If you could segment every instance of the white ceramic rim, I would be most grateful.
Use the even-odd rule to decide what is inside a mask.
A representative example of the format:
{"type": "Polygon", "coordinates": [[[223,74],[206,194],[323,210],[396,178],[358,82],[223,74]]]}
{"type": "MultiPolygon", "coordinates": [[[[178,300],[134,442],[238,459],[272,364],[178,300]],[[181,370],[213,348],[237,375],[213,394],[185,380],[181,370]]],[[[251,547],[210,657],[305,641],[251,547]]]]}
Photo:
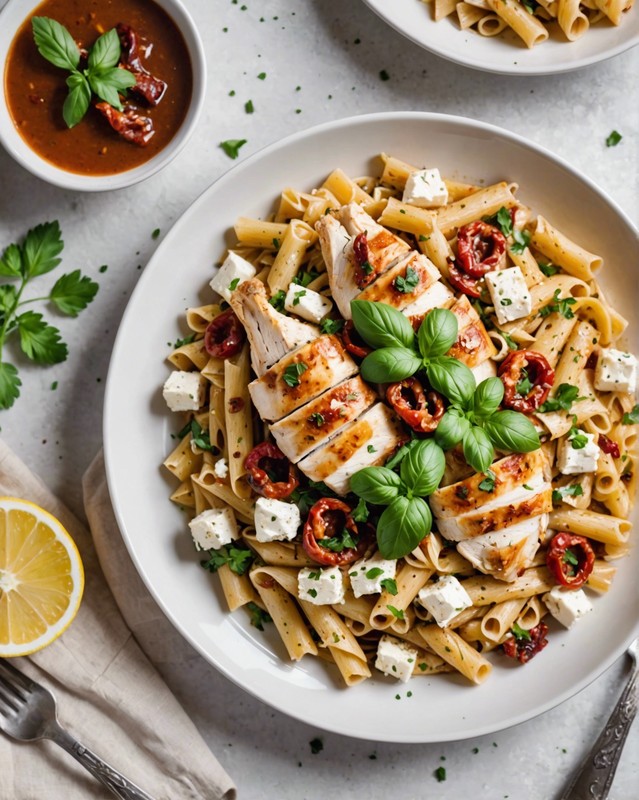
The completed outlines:
{"type": "MultiPolygon", "coordinates": [[[[191,205],[166,236],[144,271],[132,295],[119,328],[112,355],[106,387],[103,434],[107,480],[117,520],[128,550],[139,573],[153,597],[174,626],[205,659],[242,688],[282,712],[300,720],[341,734],[369,740],[401,742],[427,742],[460,740],[502,730],[530,719],[554,707],[578,692],[609,668],[639,633],[639,618],[635,617],[632,630],[609,651],[589,673],[563,691],[525,712],[513,713],[506,719],[432,735],[407,731],[372,731],[342,720],[310,717],[289,701],[266,696],[256,686],[240,679],[234,671],[235,661],[221,650],[215,658],[180,622],[178,612],[165,603],[152,575],[147,572],[144,562],[144,546],[128,528],[117,473],[116,430],[122,428],[122,407],[115,402],[117,394],[123,387],[115,385],[114,373],[121,363],[126,363],[131,340],[127,329],[137,311],[138,302],[146,295],[152,296],[154,283],[154,265],[161,262],[163,248],[174,240],[179,241],[183,222],[201,206],[206,206],[209,197],[220,193],[232,182],[242,180],[243,173],[248,172],[264,158],[271,157],[295,144],[318,137],[324,133],[346,130],[357,133],[357,127],[391,122],[398,125],[409,122],[438,123],[462,130],[468,128],[479,137],[502,140],[542,157],[581,183],[608,207],[635,239],[639,235],[627,215],[597,186],[561,159],[540,146],[529,142],[522,137],[489,124],[455,116],[416,112],[393,112],[358,116],[330,122],[292,135],[263,149],[234,167],[216,181],[191,205]]],[[[327,171],[334,166],[335,156],[326,155],[327,171]]],[[[472,692],[480,689],[469,689],[468,700],[472,706],[472,692]]],[[[402,690],[402,684],[397,684],[393,691],[402,690]]],[[[256,664],[264,657],[258,652],[256,664]]],[[[321,706],[321,697],[315,697],[316,702],[321,706]]],[[[358,692],[357,686],[347,694],[358,692]]],[[[636,613],[636,597],[632,608],[636,613]]],[[[258,644],[251,642],[257,651],[258,644]]]]}
{"type": "MultiPolygon", "coordinates": [[[[435,21],[424,16],[423,25],[413,25],[415,13],[411,7],[405,11],[401,4],[413,3],[418,8],[419,0],[362,0],[367,6],[396,31],[420,47],[451,62],[480,71],[515,76],[536,76],[558,74],[579,70],[614,57],[639,44],[639,23],[634,23],[635,32],[626,39],[597,53],[562,62],[550,61],[546,64],[526,64],[527,54],[547,51],[551,44],[569,48],[579,42],[542,43],[531,50],[510,46],[510,52],[502,54],[495,49],[495,62],[480,62],[473,56],[475,39],[483,41],[486,47],[497,44],[500,37],[481,37],[473,31],[463,31],[455,26],[456,37],[443,36],[440,27],[451,21],[447,20],[435,21]],[[466,34],[472,36],[469,46],[466,34]]],[[[588,31],[583,37],[597,35],[598,30],[594,26],[592,32],[588,31]]],[[[624,19],[618,29],[623,37],[623,24],[629,21],[624,19]]],[[[565,51],[566,58],[571,51],[565,51]]]]}
{"type": "Polygon", "coordinates": [[[151,159],[135,168],[114,175],[88,176],[63,170],[41,157],[29,147],[16,128],[8,110],[5,94],[5,74],[6,58],[15,34],[28,16],[41,4],[43,0],[10,0],[0,13],[0,143],[17,162],[35,176],[53,185],[73,191],[96,192],[115,190],[134,185],[154,175],[174,159],[187,143],[195,128],[202,110],[206,94],[207,71],[203,43],[192,17],[180,0],[152,0],[167,13],[181,32],[190,56],[193,76],[192,96],[185,118],[177,132],[164,148],[151,159]]]}

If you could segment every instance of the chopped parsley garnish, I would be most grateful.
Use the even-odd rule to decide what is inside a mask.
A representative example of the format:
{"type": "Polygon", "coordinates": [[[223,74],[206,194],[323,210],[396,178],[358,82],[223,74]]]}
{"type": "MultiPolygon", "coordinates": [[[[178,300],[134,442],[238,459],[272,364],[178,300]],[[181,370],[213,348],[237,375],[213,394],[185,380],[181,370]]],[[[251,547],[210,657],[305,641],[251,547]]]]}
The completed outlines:
{"type": "Polygon", "coordinates": [[[516,392],[525,398],[530,392],[534,385],[530,379],[527,371],[525,368],[521,370],[521,377],[516,386],[516,392]]]}
{"type": "Polygon", "coordinates": [[[504,331],[497,329],[499,333],[505,341],[510,350],[518,350],[518,345],[511,336],[504,331]]]}
{"type": "Polygon", "coordinates": [[[527,231],[518,229],[513,229],[513,238],[514,242],[510,249],[512,253],[519,254],[523,253],[523,252],[530,242],[530,235],[527,231]]]}
{"type": "Polygon", "coordinates": [[[569,548],[567,548],[563,555],[563,562],[572,566],[579,566],[579,561],[572,550],[569,548]]]}
{"type": "Polygon", "coordinates": [[[485,474],[487,476],[479,483],[478,487],[481,491],[488,492],[493,492],[495,488],[496,477],[493,471],[489,469],[485,474]]]}
{"type": "Polygon", "coordinates": [[[588,438],[586,434],[581,431],[577,428],[573,426],[570,430],[568,436],[569,440],[571,444],[572,448],[577,450],[584,449],[588,443],[588,438]]]}
{"type": "Polygon", "coordinates": [[[254,113],[254,106],[252,100],[248,100],[245,104],[245,113],[250,114],[254,113]]]}
{"type": "Polygon", "coordinates": [[[325,418],[320,412],[315,412],[309,416],[308,421],[315,425],[318,428],[323,426],[325,422],[325,418]]]}
{"type": "Polygon", "coordinates": [[[240,278],[238,277],[233,279],[230,283],[228,287],[229,291],[233,292],[238,286],[240,282],[240,278]]]}
{"type": "Polygon", "coordinates": [[[394,284],[395,289],[400,292],[406,294],[412,293],[418,285],[420,280],[419,275],[416,270],[409,266],[406,270],[405,276],[399,276],[395,279],[394,284]]]}
{"type": "Polygon", "coordinates": [[[292,283],[302,286],[304,288],[306,287],[318,277],[319,277],[319,273],[312,269],[308,272],[300,272],[292,279],[292,283]]]}
{"type": "Polygon", "coordinates": [[[286,292],[283,290],[278,290],[269,300],[269,302],[277,311],[282,312],[284,311],[285,305],[286,292]]]}
{"type": "Polygon", "coordinates": [[[180,339],[177,339],[173,345],[173,349],[178,349],[188,344],[192,343],[195,339],[195,333],[180,339]]]}
{"type": "Polygon", "coordinates": [[[438,782],[442,782],[446,780],[446,770],[443,766],[439,766],[435,771],[434,773],[436,778],[438,782]]]}
{"type": "MultiPolygon", "coordinates": [[[[383,589],[393,596],[397,595],[398,591],[396,581],[391,578],[385,578],[380,583],[383,589]]],[[[389,609],[391,608],[389,605],[389,609]]]]}
{"type": "Polygon", "coordinates": [[[631,425],[639,423],[639,404],[636,404],[630,412],[624,413],[622,420],[622,424],[627,425],[631,425]]]}
{"type": "Polygon", "coordinates": [[[563,410],[570,411],[572,404],[579,399],[578,396],[579,392],[578,387],[563,383],[558,387],[554,397],[547,400],[540,406],[539,411],[543,413],[563,410]]]}
{"type": "Polygon", "coordinates": [[[367,522],[369,515],[369,510],[366,501],[362,498],[360,498],[356,507],[351,513],[352,519],[356,522],[367,522]]]}
{"type": "Polygon", "coordinates": [[[320,329],[323,334],[334,334],[340,332],[344,326],[345,320],[340,320],[326,319],[321,322],[320,329]]]}
{"type": "Polygon", "coordinates": [[[320,546],[334,552],[341,552],[345,549],[356,548],[357,544],[349,530],[344,529],[344,531],[340,535],[329,538],[318,539],[317,542],[320,546]]]}
{"type": "Polygon", "coordinates": [[[292,305],[295,306],[299,305],[301,298],[305,296],[307,294],[306,290],[303,289],[299,291],[294,293],[294,297],[292,305]]]}
{"type": "Polygon", "coordinates": [[[367,259],[360,264],[360,266],[363,271],[365,275],[370,275],[373,271],[373,267],[367,259]]]}
{"type": "Polygon", "coordinates": [[[379,76],[382,81],[387,81],[391,78],[390,77],[389,73],[384,69],[379,72],[379,76]]]}
{"type": "Polygon", "coordinates": [[[154,241],[155,240],[159,237],[161,232],[160,228],[155,228],[157,229],[154,229],[151,235],[151,237],[154,241]]]}
{"type": "Polygon", "coordinates": [[[50,390],[53,391],[57,390],[58,386],[58,382],[56,381],[55,381],[51,383],[50,390]]]}
{"type": "Polygon", "coordinates": [[[278,251],[281,245],[279,238],[273,237],[272,241],[273,247],[278,251]]]}
{"type": "Polygon", "coordinates": [[[374,567],[366,571],[365,576],[367,580],[373,580],[383,574],[384,570],[378,567],[374,567]]]}
{"type": "Polygon", "coordinates": [[[532,15],[534,14],[539,5],[535,0],[522,0],[522,4],[527,12],[532,15]]]}
{"type": "Polygon", "coordinates": [[[300,376],[309,368],[304,362],[297,362],[286,367],[283,374],[283,380],[289,387],[294,388],[300,384],[300,376]]]}
{"type": "Polygon", "coordinates": [[[318,737],[317,737],[312,740],[309,743],[311,750],[312,754],[316,754],[320,753],[323,749],[324,745],[322,740],[318,737]]]}
{"type": "Polygon", "coordinates": [[[201,561],[201,566],[209,571],[214,572],[224,565],[228,565],[231,570],[239,575],[243,575],[250,566],[254,558],[253,552],[246,548],[241,548],[230,545],[221,547],[217,550],[209,550],[210,557],[208,561],[201,561]]]}
{"type": "Polygon", "coordinates": [[[560,505],[564,497],[568,496],[575,497],[584,495],[582,484],[576,483],[554,489],[552,490],[552,501],[553,505],[560,505]]]}
{"type": "Polygon", "coordinates": [[[211,444],[210,439],[209,432],[203,429],[196,419],[192,419],[177,433],[177,438],[182,439],[190,432],[193,443],[202,450],[209,451],[218,452],[218,448],[211,444]]]}
{"type": "Polygon", "coordinates": [[[307,589],[307,594],[311,596],[312,598],[316,598],[317,596],[317,590],[313,588],[312,588],[308,590],[307,589]]]}
{"type": "Polygon", "coordinates": [[[378,451],[376,449],[373,445],[368,445],[367,448],[367,452],[371,454],[372,454],[378,451]]]}
{"type": "Polygon", "coordinates": [[[572,319],[574,316],[574,311],[569,307],[576,303],[575,297],[561,298],[560,299],[561,289],[556,289],[551,302],[547,305],[539,310],[539,314],[542,318],[547,316],[551,313],[556,312],[560,314],[567,319],[572,319]]]}
{"type": "Polygon", "coordinates": [[[400,620],[404,620],[404,611],[393,606],[388,603],[387,608],[396,619],[400,620]]]}
{"type": "Polygon", "coordinates": [[[522,628],[515,622],[512,627],[511,630],[514,636],[518,641],[523,640],[529,641],[531,638],[530,632],[522,628]]]}
{"type": "Polygon", "coordinates": [[[262,610],[258,605],[253,602],[249,602],[247,605],[250,615],[250,621],[251,625],[261,631],[264,631],[264,623],[272,622],[272,618],[267,612],[262,610]]]}
{"type": "Polygon", "coordinates": [[[550,277],[556,274],[560,271],[560,268],[551,264],[547,264],[538,262],[538,266],[541,271],[546,277],[550,277]]]}
{"type": "Polygon", "coordinates": [[[228,156],[232,159],[238,158],[240,148],[244,146],[248,141],[244,139],[230,139],[220,143],[219,147],[220,146],[226,154],[228,156]]]}
{"type": "Polygon", "coordinates": [[[617,146],[623,137],[618,131],[614,130],[608,135],[605,141],[607,147],[617,146]]]}
{"type": "Polygon", "coordinates": [[[264,72],[262,72],[257,75],[257,78],[261,80],[265,80],[267,76],[268,75],[264,72]]]}

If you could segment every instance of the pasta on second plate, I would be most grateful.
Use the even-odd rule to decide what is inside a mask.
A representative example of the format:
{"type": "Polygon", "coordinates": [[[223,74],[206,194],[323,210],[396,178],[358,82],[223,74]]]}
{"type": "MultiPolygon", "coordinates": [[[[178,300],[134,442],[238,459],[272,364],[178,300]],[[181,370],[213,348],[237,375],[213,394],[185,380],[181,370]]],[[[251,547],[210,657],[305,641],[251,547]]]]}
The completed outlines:
{"type": "Polygon", "coordinates": [[[190,335],[176,344],[163,394],[171,410],[186,415],[177,446],[163,463],[179,483],[170,499],[192,512],[190,531],[197,549],[207,551],[203,565],[218,574],[229,611],[247,607],[257,628],[272,620],[291,661],[313,656],[335,665],[347,687],[370,678],[374,670],[398,679],[453,672],[478,685],[489,676],[496,656],[526,663],[550,642],[557,624],[569,628],[594,609],[592,598],[611,589],[617,559],[628,553],[637,455],[636,359],[619,344],[628,323],[608,304],[595,276],[604,263],[518,200],[518,185],[504,181],[485,187],[442,178],[437,168],[422,169],[383,154],[381,175],[352,178],[337,168],[312,192],[285,188],[270,220],[240,218],[236,225],[237,243],[213,276],[211,304],[186,311],[190,335]]]}

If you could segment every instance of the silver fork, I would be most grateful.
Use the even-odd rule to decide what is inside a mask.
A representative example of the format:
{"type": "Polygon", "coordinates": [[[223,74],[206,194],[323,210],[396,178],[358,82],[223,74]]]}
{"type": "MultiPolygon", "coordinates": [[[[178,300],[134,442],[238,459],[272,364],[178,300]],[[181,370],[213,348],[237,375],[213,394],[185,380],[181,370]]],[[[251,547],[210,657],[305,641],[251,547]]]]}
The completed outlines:
{"type": "Polygon", "coordinates": [[[603,730],[567,787],[557,800],[605,800],[608,796],[628,733],[637,712],[638,696],[637,678],[639,674],[639,639],[634,639],[627,651],[634,663],[630,676],[620,697],[603,730]]]}
{"type": "Polygon", "coordinates": [[[152,800],[154,799],[80,743],[59,724],[56,713],[56,700],[51,692],[21,672],[7,660],[0,658],[0,730],[17,740],[30,742],[45,739],[50,739],[64,749],[115,795],[123,800],[152,800]]]}

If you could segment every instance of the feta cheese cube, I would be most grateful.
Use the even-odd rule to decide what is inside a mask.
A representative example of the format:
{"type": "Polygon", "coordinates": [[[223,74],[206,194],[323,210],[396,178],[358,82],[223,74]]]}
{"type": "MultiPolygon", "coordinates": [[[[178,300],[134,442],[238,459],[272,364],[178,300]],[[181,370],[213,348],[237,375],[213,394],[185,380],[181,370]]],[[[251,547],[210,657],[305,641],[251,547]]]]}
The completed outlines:
{"type": "Polygon", "coordinates": [[[574,437],[570,438],[565,438],[560,441],[557,453],[557,465],[560,472],[565,475],[571,475],[592,472],[596,471],[600,450],[598,445],[595,441],[595,435],[578,429],[574,437]],[[577,449],[573,446],[577,437],[581,438],[583,436],[587,437],[587,443],[583,448],[577,449]]]}
{"type": "Polygon", "coordinates": [[[235,253],[230,251],[224,262],[210,283],[211,288],[221,296],[229,303],[232,292],[242,283],[254,277],[256,273],[255,267],[245,259],[235,253]]]}
{"type": "Polygon", "coordinates": [[[424,208],[435,208],[444,205],[448,202],[448,190],[437,168],[425,169],[414,172],[409,175],[405,185],[402,202],[424,208]]]}
{"type": "Polygon", "coordinates": [[[417,596],[418,601],[431,613],[438,626],[444,627],[459,613],[473,604],[470,597],[457,578],[448,574],[435,583],[422,588],[417,596]]]}
{"type": "Polygon", "coordinates": [[[206,380],[199,372],[173,371],[163,386],[163,397],[170,410],[175,412],[182,411],[196,411],[205,403],[206,380]]]}
{"type": "Polygon", "coordinates": [[[543,600],[551,615],[567,628],[571,628],[576,621],[593,610],[593,606],[583,590],[564,590],[559,586],[555,586],[551,591],[543,595],[543,600]]]}
{"type": "Polygon", "coordinates": [[[518,266],[486,273],[485,278],[486,285],[489,290],[499,324],[503,324],[530,315],[532,308],[532,300],[522,272],[518,266]]]}
{"type": "Polygon", "coordinates": [[[217,550],[239,538],[238,529],[233,511],[229,508],[209,509],[202,512],[188,524],[197,550],[212,549],[217,550]]]}
{"type": "Polygon", "coordinates": [[[332,309],[332,301],[319,293],[295,283],[291,283],[288,288],[285,298],[284,306],[287,311],[297,315],[310,322],[319,323],[332,309]]]}
{"type": "Polygon", "coordinates": [[[407,682],[411,678],[416,660],[419,652],[407,643],[385,634],[379,640],[375,667],[384,674],[398,679],[403,682],[407,682]]]}
{"type": "Polygon", "coordinates": [[[227,478],[229,471],[227,460],[225,458],[221,458],[214,464],[214,472],[217,478],[219,478],[223,480],[227,478]]]}
{"type": "Polygon", "coordinates": [[[254,521],[257,541],[262,542],[280,541],[285,540],[289,541],[295,538],[301,522],[301,516],[298,506],[275,499],[261,497],[256,501],[254,521]]]}
{"type": "Polygon", "coordinates": [[[637,359],[631,354],[611,348],[606,348],[600,352],[595,371],[594,387],[600,391],[617,391],[634,393],[637,388],[637,359]]]}
{"type": "Polygon", "coordinates": [[[318,568],[302,568],[298,574],[298,594],[299,598],[315,605],[331,605],[344,603],[345,597],[343,576],[338,566],[324,569],[318,568]]]}
{"type": "Polygon", "coordinates": [[[380,593],[383,589],[381,582],[388,579],[395,579],[397,561],[384,559],[378,554],[377,554],[369,559],[363,559],[355,563],[348,572],[353,591],[356,598],[366,595],[380,593]]]}

